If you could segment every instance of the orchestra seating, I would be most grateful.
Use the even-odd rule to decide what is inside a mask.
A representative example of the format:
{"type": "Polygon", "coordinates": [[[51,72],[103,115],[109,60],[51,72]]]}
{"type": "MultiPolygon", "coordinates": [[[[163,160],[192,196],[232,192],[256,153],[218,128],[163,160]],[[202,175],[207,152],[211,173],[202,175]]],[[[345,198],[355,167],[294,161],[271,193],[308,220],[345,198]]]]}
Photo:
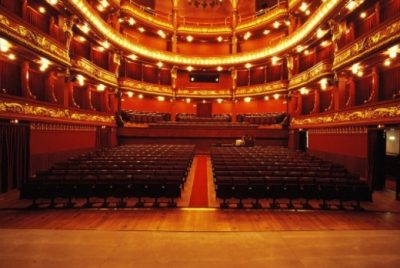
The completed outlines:
{"type": "Polygon", "coordinates": [[[287,116],[286,113],[253,113],[249,114],[239,114],[236,116],[237,120],[237,122],[247,122],[251,124],[266,125],[278,124],[282,124],[287,116]]]}
{"type": "Polygon", "coordinates": [[[183,122],[232,122],[231,115],[227,114],[213,114],[212,117],[199,117],[194,114],[179,113],[177,114],[176,115],[176,121],[183,122]]]}
{"type": "Polygon", "coordinates": [[[50,199],[53,206],[56,198],[68,199],[67,205],[72,206],[73,198],[86,198],[86,205],[91,206],[90,198],[95,197],[103,198],[104,206],[107,206],[107,197],[115,197],[121,201],[117,205],[124,206],[124,198],[134,197],[139,199],[135,206],[144,206],[143,198],[150,198],[154,201],[153,206],[159,206],[159,198],[169,198],[168,206],[175,206],[175,198],[179,197],[189,171],[194,154],[194,145],[127,145],[100,150],[73,158],[67,161],[55,164],[50,170],[39,172],[27,182],[23,186],[21,190],[21,198],[33,199],[35,205],[37,199],[50,199]]]}
{"type": "Polygon", "coordinates": [[[122,119],[126,122],[135,123],[151,123],[163,121],[170,121],[172,116],[168,113],[150,112],[144,112],[129,110],[124,110],[126,111],[121,111],[121,115],[122,119]]]}
{"type": "Polygon", "coordinates": [[[368,185],[357,177],[348,173],[343,166],[337,165],[320,159],[303,152],[291,151],[286,148],[270,146],[262,147],[212,147],[211,152],[214,179],[217,197],[222,199],[221,207],[229,207],[227,200],[233,198],[239,201],[237,207],[243,207],[242,199],[250,199],[254,201],[253,207],[257,208],[261,207],[259,200],[266,199],[272,200],[271,207],[275,208],[279,207],[278,199],[288,200],[288,208],[294,208],[293,200],[298,199],[304,200],[303,207],[310,208],[309,200],[315,199],[322,200],[321,208],[325,209],[329,208],[332,202],[339,201],[339,208],[344,208],[344,201],[356,202],[355,208],[360,209],[360,201],[372,201],[372,194],[368,185]]]}

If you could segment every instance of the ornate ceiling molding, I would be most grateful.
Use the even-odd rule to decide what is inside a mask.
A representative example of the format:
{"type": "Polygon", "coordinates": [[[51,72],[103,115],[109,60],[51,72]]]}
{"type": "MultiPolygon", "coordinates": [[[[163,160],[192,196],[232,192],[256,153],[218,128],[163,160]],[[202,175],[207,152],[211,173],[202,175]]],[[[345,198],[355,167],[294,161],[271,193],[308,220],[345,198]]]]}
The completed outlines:
{"type": "Polygon", "coordinates": [[[257,96],[258,95],[271,94],[278,93],[283,91],[287,91],[287,85],[288,87],[287,81],[275,81],[277,82],[272,82],[260,85],[249,86],[243,87],[238,87],[236,91],[236,96],[239,97],[257,96]]]}
{"type": "Polygon", "coordinates": [[[136,54],[159,61],[168,62],[173,64],[186,65],[216,66],[221,65],[234,65],[264,59],[276,55],[296,46],[300,42],[306,39],[309,35],[313,34],[318,27],[339,7],[344,4],[344,1],[334,0],[328,0],[322,3],[312,16],[297,30],[289,36],[282,39],[278,44],[258,50],[226,56],[203,57],[177,54],[160,50],[154,50],[142,45],[137,44],[108,25],[85,0],[67,0],[80,16],[87,20],[91,26],[111,42],[117,46],[136,54]]]}
{"type": "Polygon", "coordinates": [[[0,14],[0,32],[8,37],[14,41],[15,41],[27,48],[36,51],[40,54],[47,58],[57,62],[65,66],[69,66],[70,65],[68,52],[64,46],[50,39],[37,31],[35,31],[28,26],[14,20],[3,14],[0,14]]]}
{"type": "Polygon", "coordinates": [[[376,51],[382,48],[392,42],[400,39],[400,17],[395,20],[383,25],[376,30],[363,37],[358,39],[350,45],[346,47],[335,55],[333,65],[333,70],[336,70],[340,68],[353,63],[368,55],[372,55],[376,51]]]}
{"type": "Polygon", "coordinates": [[[6,101],[0,101],[0,115],[6,115],[16,117],[20,116],[32,118],[45,119],[53,119],[67,121],[84,122],[88,122],[105,124],[115,124],[115,117],[108,115],[100,115],[92,114],[81,112],[73,111],[65,108],[61,108],[49,107],[41,105],[28,103],[24,102],[6,101]]]}
{"type": "Polygon", "coordinates": [[[331,75],[332,73],[331,68],[332,70],[332,64],[325,60],[320,62],[309,69],[296,75],[289,80],[289,88],[290,90],[298,88],[306,85],[320,78],[323,78],[324,76],[331,75]]]}
{"type": "Polygon", "coordinates": [[[120,78],[119,81],[119,85],[120,89],[138,92],[149,94],[159,95],[172,97],[173,96],[173,92],[171,87],[169,86],[152,84],[127,78],[120,78]]]}
{"type": "Polygon", "coordinates": [[[302,128],[307,127],[313,127],[335,125],[352,124],[350,125],[361,124],[381,124],[387,122],[400,122],[400,103],[392,103],[391,105],[372,107],[361,108],[350,110],[351,111],[336,112],[318,116],[296,117],[292,119],[291,123],[291,127],[295,128],[300,127],[302,128]]]}
{"type": "Polygon", "coordinates": [[[113,87],[117,87],[118,83],[116,75],[113,73],[103,69],[86,59],[82,57],[78,57],[71,59],[72,66],[71,69],[73,71],[79,72],[84,74],[98,81],[113,87]]]}

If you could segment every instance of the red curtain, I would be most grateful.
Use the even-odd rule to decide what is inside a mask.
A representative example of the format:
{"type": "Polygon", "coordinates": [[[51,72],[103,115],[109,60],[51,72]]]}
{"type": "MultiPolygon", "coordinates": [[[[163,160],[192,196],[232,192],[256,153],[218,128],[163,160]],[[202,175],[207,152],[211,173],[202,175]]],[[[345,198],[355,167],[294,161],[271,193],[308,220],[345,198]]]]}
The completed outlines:
{"type": "Polygon", "coordinates": [[[379,83],[379,92],[380,92],[379,96],[379,100],[388,100],[393,99],[393,95],[398,95],[400,91],[400,67],[396,67],[396,68],[389,69],[384,71],[380,73],[379,78],[380,76],[379,83]]]}
{"type": "Polygon", "coordinates": [[[86,87],[82,87],[74,86],[73,95],[75,101],[82,109],[84,106],[84,102],[86,87]]]}
{"type": "Polygon", "coordinates": [[[22,5],[21,0],[0,0],[0,5],[3,7],[8,11],[15,14],[15,15],[20,16],[22,15],[22,5]]]}
{"type": "Polygon", "coordinates": [[[50,21],[49,22],[50,16],[47,16],[38,12],[33,8],[29,6],[28,5],[27,12],[27,22],[33,25],[42,31],[46,33],[49,33],[49,29],[50,21]]]}
{"type": "Polygon", "coordinates": [[[4,93],[17,96],[21,96],[21,78],[20,80],[21,69],[19,65],[12,63],[4,61],[0,61],[0,87],[1,93],[4,93]]]}
{"type": "Polygon", "coordinates": [[[31,69],[30,68],[29,75],[29,83],[31,91],[34,96],[36,96],[36,99],[41,101],[45,101],[45,82],[46,76],[44,73],[31,69]]]}
{"type": "Polygon", "coordinates": [[[329,106],[331,102],[331,90],[327,90],[325,91],[321,91],[320,94],[320,104],[321,110],[322,112],[326,110],[329,106]]]}
{"type": "Polygon", "coordinates": [[[380,0],[380,7],[381,5],[380,14],[380,18],[382,22],[383,22],[392,18],[399,17],[400,15],[400,0],[380,0]]]}
{"type": "Polygon", "coordinates": [[[141,63],[131,62],[127,62],[126,65],[126,76],[133,79],[140,81],[142,80],[142,65],[141,63]]]}
{"type": "Polygon", "coordinates": [[[107,70],[108,68],[108,52],[106,51],[101,52],[94,49],[92,49],[92,59],[93,63],[102,68],[107,70]]]}
{"type": "Polygon", "coordinates": [[[270,82],[277,81],[281,80],[281,74],[282,66],[280,65],[277,65],[273,66],[268,66],[267,69],[267,82],[270,82]]]}
{"type": "Polygon", "coordinates": [[[91,92],[91,101],[92,105],[96,110],[97,111],[102,111],[101,106],[101,102],[102,94],[103,94],[102,92],[92,91],[91,92]]]}
{"type": "Polygon", "coordinates": [[[158,71],[157,67],[153,66],[144,65],[143,68],[143,80],[146,82],[158,84],[158,71]]]}
{"type": "Polygon", "coordinates": [[[0,176],[0,192],[3,193],[15,188],[20,187],[25,180],[27,179],[29,171],[29,126],[21,124],[14,125],[0,122],[0,163],[1,167],[0,176]]]}
{"type": "Polygon", "coordinates": [[[263,67],[256,67],[251,69],[250,74],[250,83],[251,85],[258,84],[263,84],[265,79],[265,66],[261,66],[263,67]]]}
{"type": "Polygon", "coordinates": [[[171,85],[171,71],[168,69],[161,69],[160,72],[160,84],[165,85],[171,85]]]}
{"type": "Polygon", "coordinates": [[[302,114],[304,115],[308,115],[313,110],[314,104],[314,94],[310,94],[306,95],[302,95],[302,114]]]}
{"type": "Polygon", "coordinates": [[[355,89],[356,93],[355,100],[355,105],[362,105],[364,104],[366,100],[368,100],[372,92],[372,76],[368,76],[355,80],[355,89]]]}
{"type": "Polygon", "coordinates": [[[247,70],[238,70],[237,73],[237,86],[247,86],[249,83],[249,71],[247,70]]]}
{"type": "Polygon", "coordinates": [[[90,46],[88,42],[86,41],[82,43],[79,42],[74,39],[73,39],[71,43],[71,46],[72,54],[76,56],[80,56],[90,60],[90,46]]]}

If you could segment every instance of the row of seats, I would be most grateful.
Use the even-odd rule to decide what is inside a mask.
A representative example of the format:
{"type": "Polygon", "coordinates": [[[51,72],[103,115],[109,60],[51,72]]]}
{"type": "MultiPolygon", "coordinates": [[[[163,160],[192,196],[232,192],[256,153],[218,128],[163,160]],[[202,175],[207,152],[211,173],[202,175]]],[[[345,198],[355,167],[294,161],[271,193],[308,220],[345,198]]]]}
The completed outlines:
{"type": "Polygon", "coordinates": [[[137,206],[144,206],[143,197],[154,198],[154,206],[159,206],[159,198],[169,198],[169,206],[176,206],[175,199],[181,196],[180,195],[188,174],[194,154],[194,146],[190,145],[126,145],[97,151],[69,159],[65,162],[57,163],[49,170],[39,172],[27,182],[23,186],[21,190],[21,198],[33,199],[35,205],[37,199],[50,199],[53,205],[57,198],[68,199],[67,204],[71,206],[73,198],[86,198],[86,205],[91,206],[91,197],[101,197],[106,205],[108,197],[115,197],[120,199],[119,205],[124,205],[124,198],[134,197],[138,199],[137,206]]]}
{"type": "Polygon", "coordinates": [[[213,114],[212,117],[199,117],[194,114],[179,113],[177,114],[176,115],[176,121],[185,122],[232,122],[231,115],[227,114],[213,114]]]}
{"type": "Polygon", "coordinates": [[[146,112],[129,110],[121,111],[121,115],[122,119],[126,122],[137,123],[152,123],[162,121],[170,121],[171,119],[171,114],[167,113],[151,112],[146,112]]]}
{"type": "Polygon", "coordinates": [[[237,120],[237,122],[247,122],[251,124],[264,125],[281,124],[283,123],[285,118],[286,118],[286,113],[248,113],[246,114],[239,114],[236,116],[237,120]]]}
{"type": "Polygon", "coordinates": [[[372,194],[368,185],[358,177],[348,173],[344,167],[315,157],[302,152],[291,151],[285,148],[269,146],[265,147],[254,146],[256,147],[212,147],[211,154],[214,180],[217,197],[222,199],[221,207],[228,207],[227,201],[233,198],[239,200],[237,206],[243,207],[242,199],[255,199],[254,206],[260,207],[259,199],[272,199],[271,207],[278,207],[278,199],[289,199],[289,207],[293,207],[293,199],[304,199],[304,207],[309,207],[309,200],[315,199],[322,200],[321,207],[328,208],[331,201],[339,201],[339,206],[343,207],[345,201],[356,201],[356,207],[359,208],[362,201],[372,201],[372,194]]]}

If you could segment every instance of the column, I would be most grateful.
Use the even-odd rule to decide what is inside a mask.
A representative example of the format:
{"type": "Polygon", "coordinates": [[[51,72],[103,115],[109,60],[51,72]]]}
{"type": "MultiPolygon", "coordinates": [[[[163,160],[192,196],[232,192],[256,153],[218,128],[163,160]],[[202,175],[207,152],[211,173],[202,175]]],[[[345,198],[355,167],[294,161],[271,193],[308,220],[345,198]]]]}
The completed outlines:
{"type": "Polygon", "coordinates": [[[46,78],[45,85],[45,97],[46,101],[53,103],[57,103],[57,99],[55,93],[55,85],[57,78],[57,76],[55,72],[54,71],[50,71],[47,76],[46,78]]]}
{"type": "Polygon", "coordinates": [[[29,80],[30,82],[29,73],[29,61],[26,61],[26,60],[22,62],[21,69],[21,79],[22,93],[22,97],[28,98],[31,99],[36,99],[36,96],[33,95],[30,88],[30,85],[29,80]]]}
{"type": "Polygon", "coordinates": [[[172,17],[173,31],[171,41],[172,42],[171,49],[173,53],[177,53],[177,43],[178,39],[177,37],[178,21],[178,4],[179,0],[172,0],[172,6],[173,4],[172,13],[172,17]]]}
{"type": "Polygon", "coordinates": [[[236,54],[238,51],[238,40],[236,32],[237,24],[238,24],[237,20],[238,16],[238,12],[237,8],[238,0],[230,0],[232,8],[231,16],[232,18],[231,23],[232,35],[231,40],[232,38],[231,54],[236,54]]]}

